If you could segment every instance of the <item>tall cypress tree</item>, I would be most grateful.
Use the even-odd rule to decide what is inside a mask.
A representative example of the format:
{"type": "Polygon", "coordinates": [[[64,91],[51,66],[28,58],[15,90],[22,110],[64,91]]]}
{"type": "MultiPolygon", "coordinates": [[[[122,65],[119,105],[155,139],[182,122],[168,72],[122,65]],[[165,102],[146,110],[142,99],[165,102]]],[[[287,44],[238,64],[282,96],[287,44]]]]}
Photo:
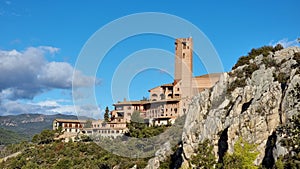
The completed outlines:
{"type": "Polygon", "coordinates": [[[109,111],[108,107],[106,107],[104,116],[104,120],[107,122],[109,122],[109,111]]]}

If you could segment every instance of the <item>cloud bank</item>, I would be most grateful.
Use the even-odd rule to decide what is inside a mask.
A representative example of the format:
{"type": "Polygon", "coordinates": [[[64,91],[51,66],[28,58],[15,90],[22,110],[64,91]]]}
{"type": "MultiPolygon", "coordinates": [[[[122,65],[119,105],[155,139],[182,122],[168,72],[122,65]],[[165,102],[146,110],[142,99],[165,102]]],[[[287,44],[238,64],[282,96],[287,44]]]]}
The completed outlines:
{"type": "Polygon", "coordinates": [[[47,46],[41,46],[39,47],[29,47],[23,51],[11,50],[10,51],[0,50],[0,115],[8,115],[26,113],[35,113],[54,114],[58,113],[71,114],[75,114],[75,109],[80,112],[84,112],[86,110],[93,112],[99,112],[98,108],[94,107],[92,109],[89,107],[76,107],[71,102],[67,104],[66,103],[62,104],[60,100],[42,101],[38,103],[32,103],[31,101],[36,95],[56,89],[64,89],[69,90],[73,87],[77,88],[90,86],[99,84],[99,80],[94,77],[84,75],[80,70],[76,70],[73,66],[66,62],[56,62],[54,61],[50,62],[44,57],[48,54],[56,54],[59,50],[58,48],[47,46]],[[78,80],[72,85],[72,79],[73,75],[76,75],[78,80]]]}
{"type": "Polygon", "coordinates": [[[72,83],[73,71],[80,80],[74,84],[74,87],[82,87],[94,85],[95,83],[99,83],[97,79],[93,77],[83,75],[79,70],[75,70],[69,63],[65,62],[48,62],[45,58],[45,54],[48,53],[52,54],[56,53],[60,49],[56,48],[47,46],[43,46],[35,48],[33,47],[28,48],[24,51],[20,52],[15,50],[7,51],[0,50],[0,98],[13,100],[20,99],[31,99],[42,92],[47,91],[53,89],[72,89],[72,83]]]}

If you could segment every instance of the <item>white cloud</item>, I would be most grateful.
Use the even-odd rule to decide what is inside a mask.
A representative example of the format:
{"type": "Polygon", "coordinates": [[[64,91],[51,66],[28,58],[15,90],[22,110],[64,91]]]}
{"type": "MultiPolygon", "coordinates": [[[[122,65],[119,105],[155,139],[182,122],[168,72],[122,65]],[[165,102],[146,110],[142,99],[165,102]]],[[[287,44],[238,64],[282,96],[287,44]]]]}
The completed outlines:
{"type": "Polygon", "coordinates": [[[298,39],[293,40],[289,41],[288,38],[283,38],[285,39],[282,39],[276,42],[272,41],[269,43],[269,45],[274,46],[278,45],[276,44],[281,44],[284,48],[294,46],[299,46],[300,44],[298,39]]]}
{"type": "Polygon", "coordinates": [[[60,49],[55,47],[49,46],[39,46],[39,50],[40,49],[47,51],[51,54],[55,54],[55,53],[59,52],[60,49]]]}
{"type": "Polygon", "coordinates": [[[84,75],[83,73],[78,70],[75,70],[69,63],[65,62],[48,62],[45,57],[45,54],[49,53],[53,54],[57,53],[60,49],[54,47],[48,46],[42,46],[38,47],[30,47],[23,51],[19,51],[15,50],[8,51],[0,50],[0,99],[9,99],[13,100],[22,99],[30,99],[34,98],[38,94],[53,89],[72,89],[72,84],[73,72],[74,72],[78,80],[74,83],[74,87],[84,87],[93,85],[98,84],[98,80],[94,77],[84,75]]]}

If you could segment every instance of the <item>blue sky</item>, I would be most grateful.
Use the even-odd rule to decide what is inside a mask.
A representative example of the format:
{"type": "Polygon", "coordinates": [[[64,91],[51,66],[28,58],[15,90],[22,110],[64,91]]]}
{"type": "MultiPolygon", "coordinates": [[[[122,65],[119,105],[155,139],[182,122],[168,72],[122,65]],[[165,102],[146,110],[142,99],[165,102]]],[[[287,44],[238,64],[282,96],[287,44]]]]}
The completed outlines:
{"type": "MultiPolygon", "coordinates": [[[[64,1],[52,0],[36,1],[30,0],[26,1],[0,0],[0,7],[0,69],[3,73],[0,77],[0,115],[27,113],[45,113],[49,114],[58,113],[74,114],[71,85],[72,71],[76,70],[75,66],[77,58],[85,43],[96,31],[105,25],[121,17],[135,13],[148,12],[160,12],[174,15],[182,18],[196,25],[211,41],[219,55],[225,71],[229,71],[239,57],[246,54],[252,48],[268,45],[273,45],[279,42],[287,46],[296,45],[295,41],[300,35],[299,13],[298,9],[300,5],[299,0],[281,1],[277,0],[227,1],[201,1],[193,0],[188,2],[182,1],[163,1],[155,0],[151,1],[139,0],[126,1],[122,0],[103,1],[64,1]]],[[[84,107],[79,108],[79,111],[92,111],[98,114],[108,105],[112,109],[111,86],[112,75],[117,66],[129,55],[139,50],[150,48],[158,48],[174,53],[174,39],[157,35],[140,35],[125,40],[115,46],[105,57],[98,70],[96,78],[83,74],[79,75],[84,80],[78,87],[90,86],[95,78],[99,81],[95,89],[98,108],[84,107]]],[[[129,93],[130,99],[136,100],[148,95],[147,90],[160,84],[172,82],[172,73],[168,74],[158,70],[151,69],[138,73],[131,82],[129,93]]],[[[200,60],[195,59],[194,72],[197,76],[206,72],[200,60]]]]}

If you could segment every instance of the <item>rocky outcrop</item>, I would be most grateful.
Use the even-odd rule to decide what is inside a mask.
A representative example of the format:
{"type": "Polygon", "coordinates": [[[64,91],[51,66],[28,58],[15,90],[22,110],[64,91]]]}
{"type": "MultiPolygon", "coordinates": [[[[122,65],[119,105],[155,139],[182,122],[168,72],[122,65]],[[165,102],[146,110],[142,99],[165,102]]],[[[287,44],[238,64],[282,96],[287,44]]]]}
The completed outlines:
{"type": "MultiPolygon", "coordinates": [[[[294,53],[300,52],[300,48],[296,47],[292,47],[271,53],[267,56],[260,55],[250,60],[248,65],[239,66],[230,73],[224,73],[217,84],[210,90],[206,90],[193,99],[187,116],[182,139],[183,143],[184,155],[188,161],[197,148],[199,142],[201,142],[205,139],[209,139],[213,141],[215,154],[223,155],[226,149],[220,147],[220,141],[224,141],[221,136],[225,130],[227,135],[226,141],[228,145],[228,151],[233,153],[233,146],[239,137],[243,137],[243,139],[250,143],[254,143],[258,145],[257,149],[260,153],[255,161],[256,165],[260,164],[265,157],[266,147],[268,139],[276,129],[276,128],[284,123],[300,110],[300,104],[290,93],[300,81],[299,67],[294,57],[294,53]]],[[[278,145],[277,146],[278,151],[273,155],[285,154],[286,150],[278,145]]]]}
{"type": "MultiPolygon", "coordinates": [[[[182,137],[183,151],[182,156],[184,159],[183,165],[187,167],[191,158],[196,152],[199,143],[207,139],[211,140],[214,147],[214,152],[219,163],[226,152],[232,153],[235,142],[241,137],[247,142],[256,144],[259,154],[254,162],[255,165],[259,165],[264,161],[265,165],[273,165],[278,156],[283,155],[287,153],[287,149],[280,145],[281,136],[276,134],[276,128],[283,125],[295,114],[300,112],[300,103],[291,93],[300,81],[300,48],[296,47],[291,47],[277,51],[264,52],[260,55],[246,58],[246,63],[241,65],[236,65],[231,72],[222,74],[218,83],[211,89],[203,91],[197,96],[192,99],[186,118],[182,137]],[[299,54],[297,58],[295,53],[299,54]]],[[[148,166],[159,167],[159,159],[156,157],[149,161],[148,166]]]]}

